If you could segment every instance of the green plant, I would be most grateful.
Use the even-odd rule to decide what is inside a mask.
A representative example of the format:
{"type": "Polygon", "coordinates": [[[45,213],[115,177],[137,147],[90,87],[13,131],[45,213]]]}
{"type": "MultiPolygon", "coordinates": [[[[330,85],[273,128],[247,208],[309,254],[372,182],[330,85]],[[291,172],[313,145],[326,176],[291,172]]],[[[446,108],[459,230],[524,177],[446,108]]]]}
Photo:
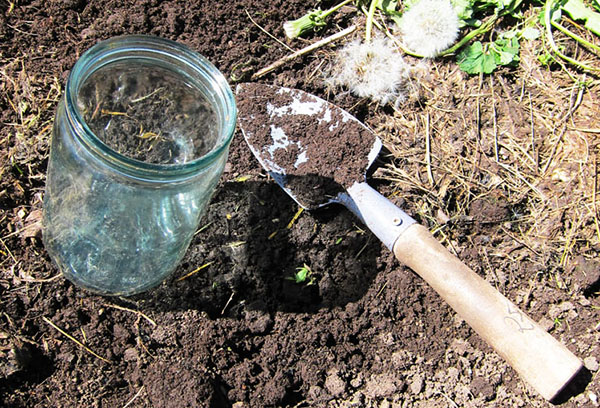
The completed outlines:
{"type": "MultiPolygon", "coordinates": [[[[535,2],[527,2],[523,0],[451,0],[452,6],[458,17],[462,35],[454,42],[447,30],[432,28],[415,29],[414,23],[403,34],[403,43],[391,33],[382,20],[377,21],[375,16],[386,17],[396,23],[402,28],[402,18],[414,6],[423,2],[429,1],[428,5],[422,7],[437,7],[433,0],[346,0],[325,11],[315,10],[295,21],[285,23],[295,27],[294,31],[300,35],[315,28],[323,26],[325,18],[343,6],[351,3],[366,16],[365,31],[365,42],[370,44],[372,27],[376,26],[395,42],[398,47],[408,54],[418,57],[455,56],[460,69],[470,74],[489,74],[501,66],[516,66],[519,61],[519,53],[522,40],[531,40],[539,38],[541,33],[536,27],[535,19],[524,20],[523,6],[534,7],[542,10],[539,23],[546,29],[542,38],[546,52],[540,53],[539,60],[543,63],[560,60],[583,70],[599,71],[588,63],[584,63],[566,55],[560,45],[555,42],[552,33],[553,29],[560,31],[597,56],[600,51],[600,46],[570,30],[561,22],[564,14],[584,25],[580,28],[588,30],[593,35],[600,36],[600,0],[539,0],[535,2]],[[436,46],[433,50],[420,51],[412,48],[407,41],[417,38],[419,31],[435,33],[448,37],[449,48],[444,49],[447,45],[436,46]],[[499,21],[509,22],[514,25],[499,35],[495,34],[499,21]],[[485,40],[480,37],[488,33],[490,37],[485,40]]],[[[422,42],[430,45],[433,39],[428,38],[422,42]]],[[[429,20],[424,27],[431,27],[429,20]]],[[[445,14],[439,9],[438,14],[445,14]]],[[[435,18],[431,21],[442,21],[435,18]]]]}
{"type": "MultiPolygon", "coordinates": [[[[596,53],[600,51],[600,47],[580,36],[568,29],[560,23],[563,17],[563,11],[576,20],[584,21],[584,28],[597,36],[600,36],[600,14],[589,8],[580,0],[546,0],[541,16],[540,21],[545,28],[545,42],[550,46],[546,53],[541,55],[540,60],[543,63],[547,63],[558,58],[578,68],[589,71],[598,71],[598,69],[576,59],[571,57],[567,56],[554,40],[552,29],[555,28],[589,50],[596,53]]],[[[599,9],[597,0],[593,0],[592,4],[595,9],[599,9]]]]}
{"type": "Polygon", "coordinates": [[[370,38],[374,15],[376,8],[384,14],[398,21],[401,15],[397,10],[398,0],[343,0],[342,2],[324,11],[319,9],[312,10],[298,19],[286,21],[283,26],[287,37],[292,39],[324,26],[326,18],[344,6],[350,3],[354,3],[358,8],[368,6],[369,10],[366,25],[366,37],[368,42],[370,38]]]}
{"type": "Polygon", "coordinates": [[[314,30],[325,25],[325,21],[327,17],[339,9],[354,0],[345,0],[330,9],[324,11],[319,9],[313,10],[301,17],[295,20],[286,21],[283,26],[287,37],[291,39],[297,38],[304,34],[314,30]]]}
{"type": "MultiPolygon", "coordinates": [[[[520,46],[519,41],[522,36],[522,32],[512,30],[501,35],[498,39],[484,43],[478,41],[465,48],[456,56],[460,69],[470,74],[491,73],[499,66],[515,65],[519,60],[519,52],[520,46]]],[[[467,44],[473,39],[491,30],[501,18],[509,16],[518,19],[523,18],[520,9],[523,0],[455,0],[455,5],[458,9],[459,16],[465,26],[477,27],[465,35],[452,47],[445,51],[442,55],[453,54],[467,44]],[[491,11],[494,13],[484,21],[479,17],[491,11]]]]}
{"type": "Polygon", "coordinates": [[[311,268],[307,265],[303,263],[303,266],[296,269],[296,271],[294,275],[285,279],[291,280],[298,284],[302,284],[311,285],[315,283],[315,279],[312,272],[311,268]]]}
{"type": "Polygon", "coordinates": [[[460,69],[470,74],[477,74],[481,73],[488,74],[492,72],[499,66],[506,66],[515,65],[519,60],[519,49],[520,47],[517,35],[509,38],[500,38],[495,41],[484,44],[478,41],[464,48],[457,56],[457,61],[460,69]]]}

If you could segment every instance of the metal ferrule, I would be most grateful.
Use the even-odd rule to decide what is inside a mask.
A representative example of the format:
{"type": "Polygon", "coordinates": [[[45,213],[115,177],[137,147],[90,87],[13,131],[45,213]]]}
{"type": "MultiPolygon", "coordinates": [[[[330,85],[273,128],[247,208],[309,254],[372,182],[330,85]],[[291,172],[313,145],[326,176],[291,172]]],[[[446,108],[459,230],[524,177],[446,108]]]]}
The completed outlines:
{"type": "Polygon", "coordinates": [[[416,222],[415,220],[391,202],[385,197],[371,187],[365,182],[356,183],[347,190],[347,194],[343,193],[338,196],[338,200],[362,220],[362,221],[391,251],[398,237],[411,225],[416,222]]]}

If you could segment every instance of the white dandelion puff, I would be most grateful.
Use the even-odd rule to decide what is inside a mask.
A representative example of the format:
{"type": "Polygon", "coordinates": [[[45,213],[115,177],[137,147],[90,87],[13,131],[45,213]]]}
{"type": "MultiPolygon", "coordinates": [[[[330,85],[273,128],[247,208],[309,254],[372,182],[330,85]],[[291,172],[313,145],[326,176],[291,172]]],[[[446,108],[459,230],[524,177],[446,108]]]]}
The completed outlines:
{"type": "Polygon", "coordinates": [[[432,58],[448,48],[455,42],[458,37],[459,31],[459,18],[454,8],[449,0],[421,0],[416,3],[407,11],[403,14],[400,24],[400,29],[404,43],[408,49],[422,56],[432,58]]]}
{"type": "Polygon", "coordinates": [[[338,50],[334,64],[329,71],[325,82],[335,87],[346,87],[355,95],[359,97],[366,97],[383,105],[390,103],[396,105],[405,99],[404,85],[409,77],[410,67],[404,61],[401,55],[392,47],[387,39],[381,38],[373,38],[368,44],[357,40],[350,42],[338,50]]]}

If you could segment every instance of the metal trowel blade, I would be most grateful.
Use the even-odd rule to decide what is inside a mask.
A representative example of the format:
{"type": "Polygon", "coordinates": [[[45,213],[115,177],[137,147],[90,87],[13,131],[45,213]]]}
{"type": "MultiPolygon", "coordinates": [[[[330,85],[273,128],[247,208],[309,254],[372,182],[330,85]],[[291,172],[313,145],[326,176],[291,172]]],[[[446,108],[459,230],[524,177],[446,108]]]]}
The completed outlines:
{"type": "Polygon", "coordinates": [[[367,127],[348,112],[318,97],[297,89],[254,83],[245,83],[237,86],[236,91],[238,102],[238,116],[239,124],[246,142],[254,155],[263,167],[284,190],[301,206],[307,209],[315,209],[334,202],[340,202],[340,197],[350,185],[341,185],[335,181],[346,168],[356,172],[356,180],[365,181],[365,174],[380,152],[382,145],[381,140],[367,127]],[[359,163],[349,162],[351,157],[344,158],[343,147],[348,149],[360,147],[349,145],[352,132],[358,132],[364,135],[365,150],[369,148],[367,158],[359,163]],[[341,149],[332,149],[327,155],[336,155],[334,159],[329,161],[337,164],[329,167],[325,165],[331,157],[314,157],[315,145],[330,137],[335,137],[336,145],[341,149]],[[316,194],[307,194],[307,182],[312,190],[316,194]],[[302,187],[296,182],[300,176],[303,181],[302,187]],[[331,183],[327,188],[322,188],[326,183],[331,183]]]}

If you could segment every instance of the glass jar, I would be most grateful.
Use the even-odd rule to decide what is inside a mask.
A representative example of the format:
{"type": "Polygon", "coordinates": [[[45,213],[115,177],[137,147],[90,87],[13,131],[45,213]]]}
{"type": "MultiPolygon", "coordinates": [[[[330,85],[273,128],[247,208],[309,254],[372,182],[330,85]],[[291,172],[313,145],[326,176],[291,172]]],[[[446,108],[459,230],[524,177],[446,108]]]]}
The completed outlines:
{"type": "Polygon", "coordinates": [[[173,271],[184,255],[198,226],[204,211],[223,171],[235,127],[236,109],[233,95],[223,75],[206,59],[178,43],[149,36],[123,36],[99,43],[83,54],[73,67],[55,117],[44,201],[43,240],[48,253],[65,276],[77,285],[99,294],[130,295],[144,291],[160,283],[173,271]]]}

